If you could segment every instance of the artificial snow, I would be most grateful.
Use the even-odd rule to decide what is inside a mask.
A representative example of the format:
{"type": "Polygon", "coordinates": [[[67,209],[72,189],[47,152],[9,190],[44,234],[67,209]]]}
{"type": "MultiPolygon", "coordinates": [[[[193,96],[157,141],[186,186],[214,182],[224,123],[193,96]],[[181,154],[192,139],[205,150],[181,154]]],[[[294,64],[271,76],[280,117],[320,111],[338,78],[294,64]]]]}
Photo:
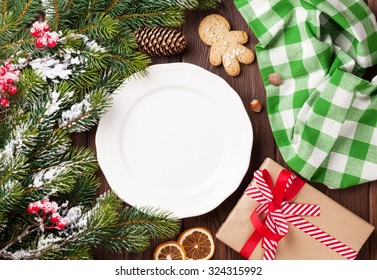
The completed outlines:
{"type": "Polygon", "coordinates": [[[62,100],[59,100],[60,94],[59,92],[55,91],[53,91],[50,95],[51,101],[49,101],[46,105],[47,109],[45,113],[45,115],[49,116],[58,111],[62,102],[62,100]]]}
{"type": "Polygon", "coordinates": [[[29,62],[29,64],[35,71],[41,75],[44,80],[49,79],[58,84],[59,80],[66,80],[71,78],[73,74],[72,70],[70,69],[72,65],[82,65],[82,68],[86,66],[87,59],[79,54],[79,52],[72,49],[65,49],[63,53],[59,55],[63,57],[56,55],[54,57],[48,56],[44,57],[35,59],[29,62]]]}
{"type": "Polygon", "coordinates": [[[50,183],[51,182],[61,174],[65,172],[66,172],[67,168],[63,166],[64,167],[51,167],[53,168],[43,170],[37,173],[33,176],[33,184],[29,187],[40,188],[46,184],[50,183]]]}
{"type": "Polygon", "coordinates": [[[65,79],[69,79],[72,74],[72,70],[68,69],[69,65],[68,63],[60,62],[59,60],[51,58],[52,57],[48,57],[44,58],[39,58],[29,62],[30,66],[38,73],[41,74],[42,77],[45,81],[47,78],[57,82],[55,78],[65,79]]]}
{"type": "Polygon", "coordinates": [[[87,228],[90,215],[94,209],[93,207],[93,209],[89,211],[83,215],[76,221],[74,225],[79,229],[83,229],[87,228]]]}
{"type": "Polygon", "coordinates": [[[0,186],[4,191],[10,191],[17,186],[19,186],[19,183],[18,182],[11,179],[11,180],[8,181],[4,184],[0,186]]]}
{"type": "Polygon", "coordinates": [[[100,46],[97,42],[93,40],[94,41],[89,41],[89,38],[86,42],[86,47],[88,47],[91,51],[100,52],[105,52],[106,50],[105,48],[100,46]]]}
{"type": "Polygon", "coordinates": [[[27,66],[28,62],[26,58],[19,58],[16,65],[17,68],[23,68],[27,66]]]}
{"type": "Polygon", "coordinates": [[[56,246],[58,242],[64,241],[64,239],[60,237],[56,236],[52,234],[48,234],[50,235],[44,236],[43,235],[38,239],[37,251],[41,251],[43,250],[50,249],[50,247],[52,247],[56,246]]]}
{"type": "Polygon", "coordinates": [[[21,149],[25,140],[23,135],[26,129],[26,125],[18,125],[12,132],[12,139],[6,144],[4,148],[0,153],[0,158],[3,162],[5,166],[6,165],[10,163],[14,157],[16,151],[21,149]]]}
{"type": "MultiPolygon", "coordinates": [[[[106,48],[105,48],[101,46],[94,40],[90,41],[89,37],[86,36],[82,34],[69,34],[70,38],[73,38],[82,39],[85,44],[85,45],[90,51],[97,52],[106,52],[106,48]]],[[[79,51],[78,52],[79,54],[79,51]]]]}
{"type": "Polygon", "coordinates": [[[13,253],[7,252],[7,253],[11,254],[12,259],[15,260],[19,260],[26,259],[33,255],[34,252],[29,250],[28,250],[21,249],[13,253]]]}
{"type": "Polygon", "coordinates": [[[82,215],[82,207],[80,206],[75,206],[70,209],[65,217],[67,222],[67,225],[73,224],[77,222],[82,215]]]}
{"type": "Polygon", "coordinates": [[[70,110],[64,111],[62,114],[61,120],[59,123],[60,127],[64,127],[65,126],[69,123],[73,122],[81,116],[82,116],[82,114],[91,110],[91,104],[89,100],[89,95],[87,95],[82,101],[71,106],[70,110]]]}

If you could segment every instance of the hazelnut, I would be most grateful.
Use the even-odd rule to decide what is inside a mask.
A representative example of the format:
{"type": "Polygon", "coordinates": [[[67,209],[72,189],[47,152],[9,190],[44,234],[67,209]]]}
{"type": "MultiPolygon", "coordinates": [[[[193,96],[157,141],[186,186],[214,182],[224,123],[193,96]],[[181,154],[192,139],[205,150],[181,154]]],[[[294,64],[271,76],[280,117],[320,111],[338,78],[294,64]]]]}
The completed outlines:
{"type": "Polygon", "coordinates": [[[260,101],[255,99],[250,103],[250,107],[252,111],[256,112],[260,112],[262,109],[262,105],[260,101]]]}
{"type": "Polygon", "coordinates": [[[275,86],[278,86],[282,84],[283,82],[282,77],[277,73],[272,73],[268,75],[268,79],[271,84],[275,86]]]}

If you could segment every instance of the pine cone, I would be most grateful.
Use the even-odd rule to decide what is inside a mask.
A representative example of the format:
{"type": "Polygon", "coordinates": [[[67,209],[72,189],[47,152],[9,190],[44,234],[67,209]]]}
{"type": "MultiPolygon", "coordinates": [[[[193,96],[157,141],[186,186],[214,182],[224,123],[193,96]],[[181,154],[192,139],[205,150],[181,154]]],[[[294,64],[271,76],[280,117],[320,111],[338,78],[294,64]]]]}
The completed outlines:
{"type": "Polygon", "coordinates": [[[135,31],[135,35],[139,46],[139,50],[144,53],[153,56],[167,56],[181,54],[179,53],[183,52],[187,45],[187,41],[185,36],[177,30],[172,28],[162,27],[156,27],[154,28],[146,27],[141,30],[135,31]]]}

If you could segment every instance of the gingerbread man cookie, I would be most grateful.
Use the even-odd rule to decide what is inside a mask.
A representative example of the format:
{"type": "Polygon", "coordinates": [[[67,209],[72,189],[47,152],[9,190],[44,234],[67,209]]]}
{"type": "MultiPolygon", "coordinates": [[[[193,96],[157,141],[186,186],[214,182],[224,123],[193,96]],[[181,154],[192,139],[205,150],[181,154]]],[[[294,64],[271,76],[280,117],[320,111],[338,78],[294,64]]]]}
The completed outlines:
{"type": "Polygon", "coordinates": [[[247,47],[243,46],[248,40],[248,36],[246,32],[240,31],[230,31],[230,24],[225,18],[217,14],[213,14],[204,18],[200,24],[198,29],[201,40],[207,45],[211,46],[210,57],[210,63],[215,66],[223,65],[227,73],[231,76],[237,76],[241,70],[239,62],[246,64],[251,64],[254,60],[254,53],[247,47]]]}

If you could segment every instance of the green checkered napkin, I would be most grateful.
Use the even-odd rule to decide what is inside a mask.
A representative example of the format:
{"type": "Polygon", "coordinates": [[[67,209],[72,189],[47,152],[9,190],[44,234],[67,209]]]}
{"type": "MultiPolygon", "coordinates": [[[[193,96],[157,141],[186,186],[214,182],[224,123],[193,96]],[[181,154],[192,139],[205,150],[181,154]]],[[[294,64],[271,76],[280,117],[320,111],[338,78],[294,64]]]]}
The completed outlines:
{"type": "Polygon", "coordinates": [[[377,78],[371,82],[361,79],[364,69],[377,63],[377,24],[374,16],[363,1],[343,0],[234,0],[237,7],[260,42],[256,47],[258,62],[267,93],[267,106],[269,118],[275,139],[285,160],[290,167],[302,176],[311,181],[321,182],[332,188],[342,188],[377,179],[377,78]],[[278,72],[284,79],[283,85],[274,86],[269,83],[268,74],[278,72]]]}

